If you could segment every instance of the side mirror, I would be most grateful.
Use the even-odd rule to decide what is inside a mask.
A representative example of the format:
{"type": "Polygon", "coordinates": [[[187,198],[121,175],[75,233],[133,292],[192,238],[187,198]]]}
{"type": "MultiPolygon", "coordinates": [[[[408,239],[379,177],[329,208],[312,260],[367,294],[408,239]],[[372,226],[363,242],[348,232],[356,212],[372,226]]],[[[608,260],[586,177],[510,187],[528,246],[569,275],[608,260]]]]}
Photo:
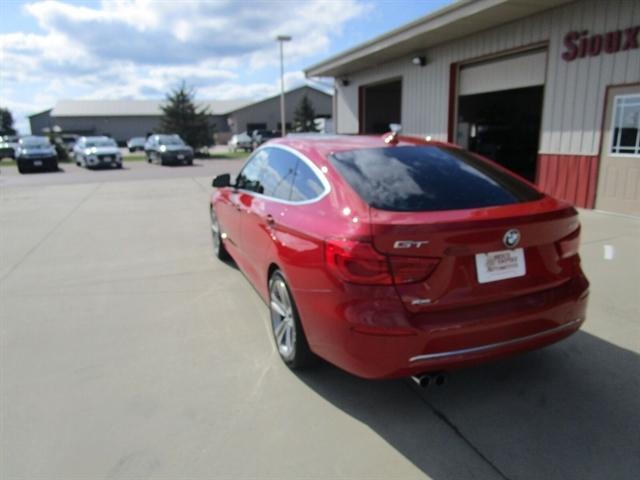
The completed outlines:
{"type": "Polygon", "coordinates": [[[231,186],[231,179],[230,174],[223,174],[217,176],[213,179],[212,186],[215,188],[220,188],[227,187],[231,186]]]}

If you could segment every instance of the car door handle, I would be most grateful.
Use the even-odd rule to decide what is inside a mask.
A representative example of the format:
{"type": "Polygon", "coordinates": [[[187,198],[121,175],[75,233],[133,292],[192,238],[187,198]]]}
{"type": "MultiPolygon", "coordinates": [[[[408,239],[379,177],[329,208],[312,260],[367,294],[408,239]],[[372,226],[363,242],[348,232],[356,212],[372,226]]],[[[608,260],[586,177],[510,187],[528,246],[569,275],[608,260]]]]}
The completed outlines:
{"type": "Polygon", "coordinates": [[[266,217],[266,221],[267,225],[273,225],[275,224],[275,220],[271,214],[268,214],[266,217]]]}

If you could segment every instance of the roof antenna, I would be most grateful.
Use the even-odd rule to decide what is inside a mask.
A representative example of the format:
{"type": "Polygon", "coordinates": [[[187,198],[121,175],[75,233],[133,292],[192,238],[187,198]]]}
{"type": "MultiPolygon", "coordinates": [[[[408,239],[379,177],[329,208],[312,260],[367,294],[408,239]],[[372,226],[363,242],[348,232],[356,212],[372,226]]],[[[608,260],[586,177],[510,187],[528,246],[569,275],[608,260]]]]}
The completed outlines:
{"type": "Polygon", "coordinates": [[[393,145],[397,145],[399,141],[398,136],[402,129],[401,125],[396,123],[392,123],[389,125],[390,133],[385,135],[384,140],[385,143],[393,145]]]}

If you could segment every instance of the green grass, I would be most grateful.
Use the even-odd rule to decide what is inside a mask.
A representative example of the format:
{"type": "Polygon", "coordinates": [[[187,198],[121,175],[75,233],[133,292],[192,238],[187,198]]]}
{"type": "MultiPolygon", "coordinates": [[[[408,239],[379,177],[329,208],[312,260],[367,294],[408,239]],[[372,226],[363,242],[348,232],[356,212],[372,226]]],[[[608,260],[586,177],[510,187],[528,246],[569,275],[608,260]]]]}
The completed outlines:
{"type": "Polygon", "coordinates": [[[126,155],[123,157],[123,161],[126,162],[133,162],[146,161],[146,156],[143,154],[132,154],[130,155],[126,155]]]}
{"type": "Polygon", "coordinates": [[[248,157],[250,153],[242,151],[232,152],[219,152],[213,153],[202,159],[243,159],[248,157]]]}

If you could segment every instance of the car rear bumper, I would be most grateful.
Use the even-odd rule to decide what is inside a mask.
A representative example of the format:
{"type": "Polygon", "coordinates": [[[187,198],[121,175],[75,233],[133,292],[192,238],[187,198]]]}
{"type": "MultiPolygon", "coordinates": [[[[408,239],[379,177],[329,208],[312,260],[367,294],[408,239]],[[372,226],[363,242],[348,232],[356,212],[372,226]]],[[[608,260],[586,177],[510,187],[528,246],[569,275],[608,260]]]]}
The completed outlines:
{"type": "Polygon", "coordinates": [[[161,159],[163,164],[179,165],[183,165],[189,163],[193,161],[193,155],[185,153],[165,153],[161,155],[161,159]]]}
{"type": "MultiPolygon", "coordinates": [[[[499,302],[460,309],[435,310],[429,313],[409,314],[400,302],[394,303],[391,296],[378,300],[358,301],[349,305],[335,305],[331,307],[320,307],[319,312],[342,312],[342,319],[321,319],[316,316],[309,326],[305,326],[312,350],[330,362],[356,375],[367,378],[392,378],[442,370],[451,370],[497,359],[521,352],[540,348],[566,338],[579,329],[585,319],[588,296],[588,280],[581,274],[556,288],[499,302]],[[321,328],[326,321],[331,329],[316,336],[314,329],[321,328]]],[[[304,321],[306,309],[300,308],[304,321]]],[[[307,294],[303,294],[301,300],[305,303],[307,294]]]]}
{"type": "Polygon", "coordinates": [[[36,157],[26,158],[22,157],[17,159],[17,163],[20,168],[32,170],[49,170],[56,169],[58,165],[58,161],[57,157],[36,157]]]}

